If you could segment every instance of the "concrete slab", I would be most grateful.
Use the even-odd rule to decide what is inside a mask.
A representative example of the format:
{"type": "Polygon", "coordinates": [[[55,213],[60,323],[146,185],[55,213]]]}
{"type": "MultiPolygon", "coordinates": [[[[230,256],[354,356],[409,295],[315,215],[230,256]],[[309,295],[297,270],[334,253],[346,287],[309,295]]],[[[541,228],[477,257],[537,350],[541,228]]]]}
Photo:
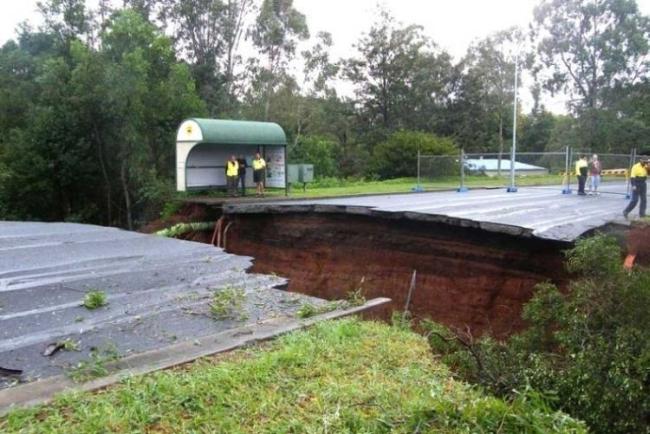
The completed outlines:
{"type": "Polygon", "coordinates": [[[365,208],[367,215],[377,215],[386,218],[406,218],[428,221],[443,222],[453,225],[477,227],[490,231],[507,233],[519,236],[530,236],[561,241],[573,241],[586,232],[610,223],[627,223],[622,216],[622,211],[627,203],[625,199],[626,185],[622,182],[610,182],[603,186],[604,193],[598,196],[594,195],[584,196],[562,194],[562,186],[522,187],[515,193],[508,193],[504,189],[472,190],[466,193],[446,192],[437,192],[364,196],[328,199],[303,200],[291,202],[272,202],[249,204],[229,204],[224,206],[224,212],[228,214],[248,213],[325,212],[343,212],[360,215],[365,208]]]}
{"type": "Polygon", "coordinates": [[[0,367],[23,370],[23,376],[15,377],[0,374],[0,389],[64,374],[68,369],[83,360],[88,360],[93,349],[115,351],[121,357],[157,350],[181,342],[189,342],[244,326],[277,318],[291,318],[302,303],[323,304],[324,300],[286,292],[275,288],[286,284],[285,280],[274,276],[247,274],[252,258],[231,255],[209,245],[183,241],[95,226],[63,223],[40,223],[0,222],[0,367]],[[236,319],[216,320],[210,313],[210,302],[214,293],[229,287],[241,288],[246,293],[245,301],[236,319]],[[109,305],[95,310],[89,310],[82,306],[84,295],[91,290],[103,291],[107,296],[109,305]],[[42,355],[47,345],[68,339],[77,342],[79,351],[59,351],[49,357],[42,355]]]}

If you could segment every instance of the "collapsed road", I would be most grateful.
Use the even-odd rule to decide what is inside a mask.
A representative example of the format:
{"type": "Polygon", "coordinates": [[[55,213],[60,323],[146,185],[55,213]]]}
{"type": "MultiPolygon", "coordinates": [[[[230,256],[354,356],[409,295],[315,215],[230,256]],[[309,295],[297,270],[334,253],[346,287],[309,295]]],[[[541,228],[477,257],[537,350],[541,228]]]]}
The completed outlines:
{"type": "Polygon", "coordinates": [[[381,314],[386,319],[393,310],[404,310],[413,272],[417,272],[416,285],[409,308],[418,318],[428,317],[478,334],[490,333],[498,337],[508,335],[524,326],[520,315],[522,306],[532,295],[536,284],[548,281],[566,289],[569,277],[564,270],[564,253],[578,237],[612,223],[629,224],[622,219],[621,212],[625,204],[625,183],[610,183],[607,190],[616,193],[584,197],[561,194],[561,187],[522,188],[516,193],[507,193],[502,190],[475,190],[468,193],[443,192],[252,203],[227,203],[223,205],[223,214],[228,223],[227,250],[236,254],[254,256],[253,272],[274,273],[287,278],[289,291],[335,300],[361,288],[367,297],[385,296],[394,301],[381,314]]]}
{"type": "Polygon", "coordinates": [[[166,358],[166,349],[181,345],[175,350],[182,358],[210,340],[219,344],[220,334],[235,330],[229,337],[247,334],[256,339],[256,327],[264,327],[264,336],[294,327],[296,310],[306,303],[316,306],[326,304],[324,300],[276,289],[286,284],[285,279],[269,275],[247,273],[252,258],[232,255],[208,245],[96,226],[65,223],[0,222],[0,368],[0,409],[12,404],[20,388],[46,383],[45,379],[64,377],[81,363],[91,368],[100,361],[90,355],[110,352],[123,359],[158,350],[166,358]],[[237,288],[244,296],[233,316],[215,317],[210,308],[214,296],[228,288],[237,288]],[[107,304],[92,310],[83,305],[84,298],[91,290],[105,295],[107,304]]]}

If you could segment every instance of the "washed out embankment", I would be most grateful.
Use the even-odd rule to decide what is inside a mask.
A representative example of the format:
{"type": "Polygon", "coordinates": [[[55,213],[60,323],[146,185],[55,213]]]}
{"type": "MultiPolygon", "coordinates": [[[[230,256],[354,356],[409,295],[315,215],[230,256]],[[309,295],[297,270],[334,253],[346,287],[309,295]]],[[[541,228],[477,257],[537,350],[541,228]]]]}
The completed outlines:
{"type": "Polygon", "coordinates": [[[362,286],[365,298],[390,297],[394,302],[379,314],[388,319],[393,310],[404,310],[413,271],[417,271],[416,284],[409,309],[418,318],[428,317],[452,326],[470,329],[473,334],[489,333],[495,336],[505,336],[522,328],[521,312],[523,304],[532,296],[535,285],[541,282],[550,281],[564,287],[566,283],[562,251],[569,247],[569,243],[488,231],[479,228],[455,226],[438,222],[415,221],[407,218],[394,219],[341,213],[286,213],[277,214],[261,213],[231,214],[226,217],[232,222],[228,235],[227,248],[230,253],[255,257],[253,273],[275,273],[289,279],[288,290],[329,299],[340,299],[362,286]]]}

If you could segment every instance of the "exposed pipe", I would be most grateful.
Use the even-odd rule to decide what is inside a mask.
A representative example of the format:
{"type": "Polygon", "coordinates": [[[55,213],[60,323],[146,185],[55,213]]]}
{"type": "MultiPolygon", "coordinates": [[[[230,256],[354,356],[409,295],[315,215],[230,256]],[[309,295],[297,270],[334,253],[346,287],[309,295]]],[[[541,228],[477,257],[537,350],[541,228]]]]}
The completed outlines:
{"type": "Polygon", "coordinates": [[[224,216],[221,216],[217,221],[216,223],[211,242],[212,245],[215,245],[215,241],[217,242],[216,246],[220,248],[221,240],[221,228],[223,224],[224,218],[224,216]]]}
{"type": "Polygon", "coordinates": [[[227,234],[229,229],[232,225],[235,222],[230,221],[226,226],[223,232],[223,248],[224,252],[226,250],[227,240],[227,234]]]}

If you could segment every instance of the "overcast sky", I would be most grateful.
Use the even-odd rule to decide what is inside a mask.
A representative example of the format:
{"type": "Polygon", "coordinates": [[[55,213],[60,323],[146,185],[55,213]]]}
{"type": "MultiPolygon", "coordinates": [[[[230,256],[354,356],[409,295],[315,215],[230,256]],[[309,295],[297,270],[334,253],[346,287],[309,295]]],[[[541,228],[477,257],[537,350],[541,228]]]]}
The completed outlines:
{"type": "MultiPolygon", "coordinates": [[[[353,45],[362,33],[368,30],[376,17],[376,7],[378,3],[382,4],[394,14],[398,21],[407,24],[419,24],[423,26],[425,33],[434,39],[440,46],[448,51],[457,59],[461,57],[472,41],[486,36],[493,32],[513,26],[526,26],[531,20],[534,7],[539,0],[379,0],[298,0],[294,0],[295,7],[307,16],[310,31],[314,35],[321,30],[332,33],[334,41],[333,58],[348,57],[354,54],[353,45]]],[[[16,26],[25,19],[38,24],[38,16],[36,9],[37,0],[0,0],[0,44],[13,37],[16,26]]],[[[544,101],[553,111],[562,111],[563,101],[559,98],[544,101]]],[[[643,13],[650,15],[650,0],[636,0],[643,13]]],[[[530,95],[524,94],[524,102],[530,103],[530,95]]]]}

